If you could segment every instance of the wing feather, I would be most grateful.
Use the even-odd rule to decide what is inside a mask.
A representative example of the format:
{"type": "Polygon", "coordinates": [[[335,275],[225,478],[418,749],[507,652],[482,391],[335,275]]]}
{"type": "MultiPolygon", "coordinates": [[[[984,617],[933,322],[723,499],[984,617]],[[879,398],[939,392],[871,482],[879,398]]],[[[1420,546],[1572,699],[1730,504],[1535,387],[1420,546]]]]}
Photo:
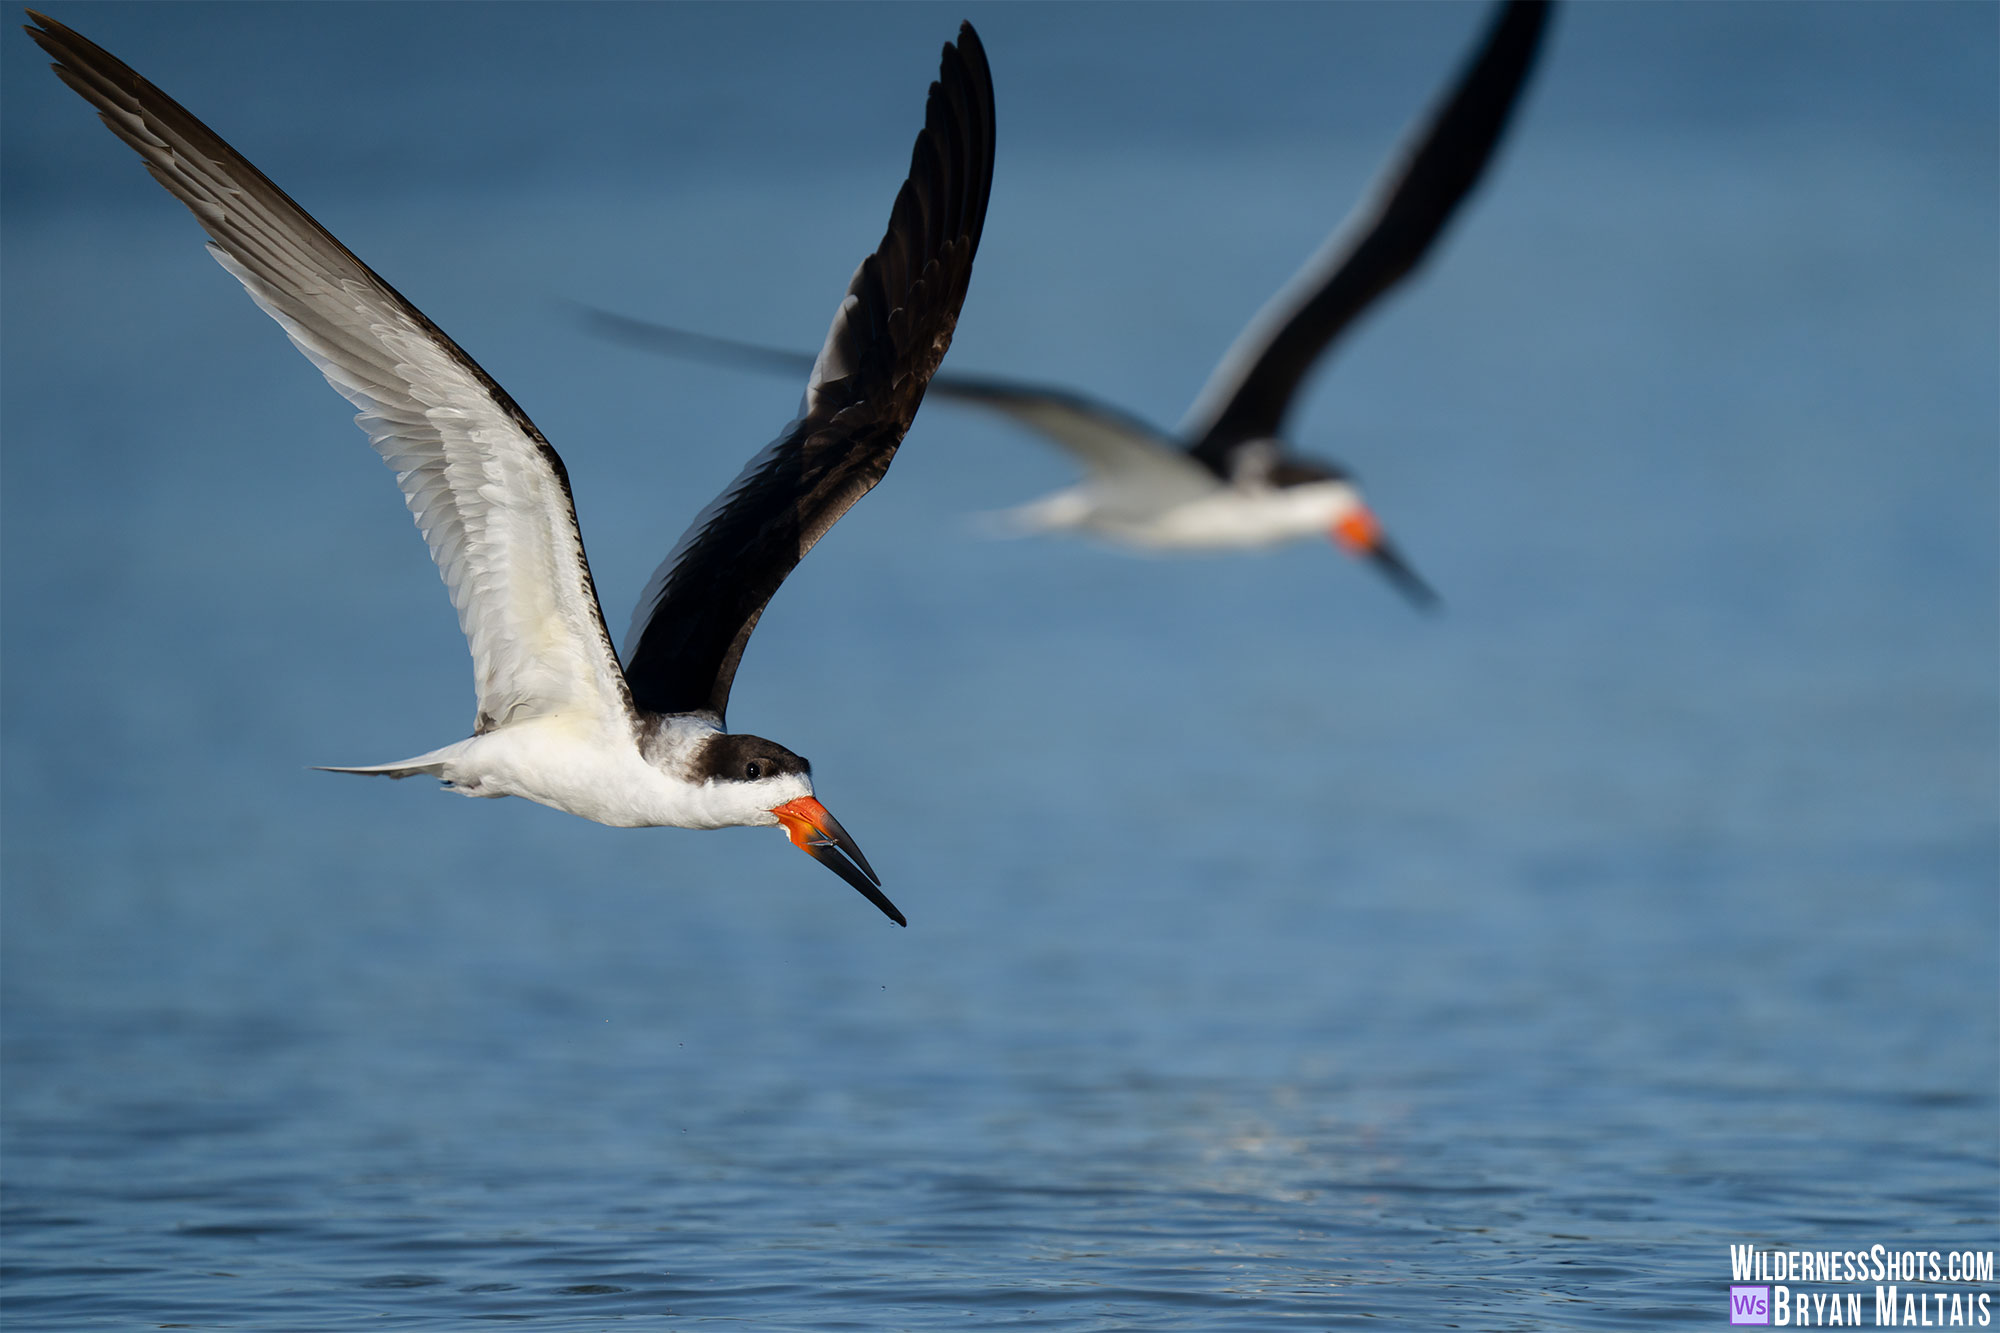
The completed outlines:
{"type": "Polygon", "coordinates": [[[446,584],[474,660],[478,731],[523,718],[584,708],[610,721],[630,714],[629,698],[602,619],[562,461],[521,409],[463,350],[207,126],[123,63],[61,23],[29,11],[40,27],[26,30],[55,59],[58,76],[96,108],[107,126],[140,154],[153,178],[191,210],[211,238],[210,252],[358,412],[357,422],[392,469],[446,584]]]}
{"type": "Polygon", "coordinates": [[[1377,184],[1372,194],[1251,322],[1220,363],[1181,426],[1193,456],[1227,476],[1230,452],[1248,440],[1277,437],[1301,384],[1330,343],[1380,296],[1413,271],[1481,176],[1505,128],[1536,55],[1548,10],[1546,0],[1509,0],[1451,92],[1377,184]]]}
{"type": "Polygon", "coordinates": [[[991,79],[982,46],[969,23],[943,50],[939,78],[930,87],[925,120],[882,243],[856,270],[809,378],[799,417],[695,520],[642,594],[628,637],[626,675],[638,706],[660,713],[707,712],[721,720],[744,647],[771,596],[820,537],[884,475],[951,340],[985,218],[993,165],[994,117],[991,79]]]}
{"type": "Polygon", "coordinates": [[[1173,438],[1143,420],[1097,398],[1058,388],[984,377],[940,376],[933,384],[934,393],[997,413],[1040,435],[1066,452],[1094,477],[1147,488],[1162,498],[1194,499],[1212,492],[1218,478],[1188,455],[1173,438]]]}
{"type": "MultiPolygon", "coordinates": [[[[1185,476],[1192,494],[1206,493],[1214,486],[1216,475],[1190,458],[1178,441],[1141,419],[1099,399],[1058,387],[986,376],[972,376],[940,371],[930,381],[927,394],[991,411],[1036,432],[1065,451],[1096,476],[1148,474],[1185,476]]],[[[810,373],[817,361],[813,355],[701,333],[586,307],[583,312],[589,325],[605,336],[672,356],[690,358],[733,367],[788,374],[810,373]]]]}

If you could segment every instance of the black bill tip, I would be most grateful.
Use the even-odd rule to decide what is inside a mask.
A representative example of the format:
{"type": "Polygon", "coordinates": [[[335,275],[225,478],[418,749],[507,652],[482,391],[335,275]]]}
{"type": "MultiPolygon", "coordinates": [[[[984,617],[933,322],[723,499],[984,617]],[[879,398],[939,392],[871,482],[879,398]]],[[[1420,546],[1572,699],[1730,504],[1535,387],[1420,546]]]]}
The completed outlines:
{"type": "Polygon", "coordinates": [[[1426,612],[1435,612],[1441,608],[1441,599],[1435,591],[1403,558],[1398,550],[1386,540],[1378,540],[1367,553],[1371,562],[1414,607],[1426,612]]]}
{"type": "Polygon", "coordinates": [[[899,926],[907,927],[907,919],[880,888],[880,880],[854,840],[830,813],[814,821],[814,836],[809,836],[802,845],[806,853],[833,871],[899,926]]]}

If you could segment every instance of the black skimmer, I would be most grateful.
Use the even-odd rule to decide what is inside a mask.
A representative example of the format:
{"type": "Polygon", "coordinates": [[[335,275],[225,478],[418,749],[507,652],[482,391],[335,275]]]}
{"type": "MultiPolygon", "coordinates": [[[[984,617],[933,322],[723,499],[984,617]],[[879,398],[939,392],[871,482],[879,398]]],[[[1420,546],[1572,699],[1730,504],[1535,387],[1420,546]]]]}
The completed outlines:
{"type": "Polygon", "coordinates": [[[562,460],[514,400],[452,340],[209,128],[124,64],[65,25],[29,10],[58,75],[93,106],[210,235],[209,251],[359,413],[357,420],[392,469],[447,586],[472,654],[478,710],[472,737],[399,762],[331,771],[401,777],[425,774],[470,797],[520,796],[611,826],[783,826],[793,843],[836,872],[899,925],[906,923],[852,838],[815,797],[808,761],[770,740],[723,730],[730,688],[746,643],[771,597],[810,548],[887,470],[953,334],[987,209],[994,150],[994,103],[986,55],[969,24],[948,44],[883,242],[856,270],[811,370],[799,415],[696,520],[652,578],[633,617],[622,668],[596,596],[562,460]]]}
{"type": "MultiPolygon", "coordinates": [[[[1500,11],[1447,97],[1413,136],[1358,209],[1250,323],[1216,369],[1175,435],[1107,403],[1065,388],[946,373],[932,380],[932,393],[1001,413],[1069,452],[1089,475],[1082,483],[1006,513],[1018,531],[1084,531],[1141,548],[1191,550],[1262,547],[1322,533],[1377,566],[1412,603],[1429,607],[1437,597],[1388,540],[1346,469],[1293,453],[1283,438],[1286,419],[1305,380],[1331,343],[1376,301],[1415,269],[1479,179],[1504,131],[1540,45],[1548,6],[1545,0],[1511,0],[1500,11]]],[[[811,360],[802,354],[692,332],[601,311],[589,311],[594,326],[611,336],[679,355],[795,372],[811,360]]]]}

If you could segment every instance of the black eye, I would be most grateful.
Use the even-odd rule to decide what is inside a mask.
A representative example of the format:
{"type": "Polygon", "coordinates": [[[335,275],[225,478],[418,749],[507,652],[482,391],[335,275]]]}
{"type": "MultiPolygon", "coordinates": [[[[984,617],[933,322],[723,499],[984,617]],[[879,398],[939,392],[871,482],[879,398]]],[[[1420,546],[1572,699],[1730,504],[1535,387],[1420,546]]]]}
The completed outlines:
{"type": "Polygon", "coordinates": [[[746,767],[746,775],[749,780],[758,780],[762,775],[762,767],[760,763],[752,760],[746,767]]]}

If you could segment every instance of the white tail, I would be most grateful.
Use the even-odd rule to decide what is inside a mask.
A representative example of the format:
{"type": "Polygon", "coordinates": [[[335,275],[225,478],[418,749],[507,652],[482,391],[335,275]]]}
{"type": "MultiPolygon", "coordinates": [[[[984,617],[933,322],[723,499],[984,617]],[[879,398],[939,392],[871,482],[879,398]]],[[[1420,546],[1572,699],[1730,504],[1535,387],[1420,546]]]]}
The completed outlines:
{"type": "Polygon", "coordinates": [[[408,759],[379,765],[350,767],[336,766],[314,766],[316,771],[383,776],[395,779],[426,775],[444,779],[443,770],[448,762],[457,756],[466,742],[461,741],[434,751],[408,759]]]}
{"type": "Polygon", "coordinates": [[[985,512],[974,516],[976,530],[983,536],[994,538],[1015,538],[1082,527],[1095,506],[1081,486],[1053,493],[1031,502],[1005,510],[985,512]]]}

